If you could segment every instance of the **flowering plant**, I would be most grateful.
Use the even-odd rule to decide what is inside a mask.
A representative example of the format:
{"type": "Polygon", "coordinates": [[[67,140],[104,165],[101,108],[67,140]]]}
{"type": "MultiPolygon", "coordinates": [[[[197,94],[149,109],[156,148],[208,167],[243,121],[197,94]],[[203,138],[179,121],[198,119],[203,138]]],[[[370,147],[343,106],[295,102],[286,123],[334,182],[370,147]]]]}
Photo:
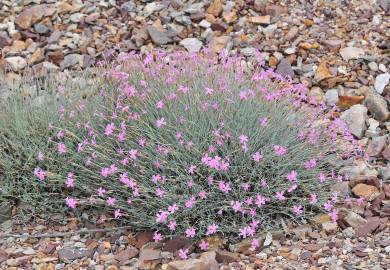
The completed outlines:
{"type": "MultiPolygon", "coordinates": [[[[50,126],[51,157],[64,165],[50,177],[46,174],[45,161],[39,161],[33,173],[41,181],[60,181],[69,193],[64,202],[71,209],[89,206],[101,208],[112,213],[112,217],[133,225],[137,229],[155,229],[154,240],[158,242],[168,235],[183,234],[191,239],[216,234],[235,234],[244,238],[253,236],[261,229],[277,226],[278,218],[289,218],[296,223],[320,211],[328,211],[335,221],[338,213],[329,206],[335,203],[330,199],[329,184],[341,177],[337,172],[336,161],[351,154],[340,149],[340,140],[355,142],[340,119],[332,119],[324,106],[308,99],[304,85],[295,84],[270,70],[265,70],[259,65],[253,70],[246,68],[240,57],[231,57],[223,53],[218,58],[206,50],[202,56],[197,54],[153,52],[145,57],[132,53],[120,56],[104,73],[105,83],[92,102],[80,103],[77,107],[60,108],[60,117],[66,127],[50,126]]],[[[187,257],[184,249],[181,256],[187,257]]],[[[201,242],[203,249],[207,243],[201,242]]]]}

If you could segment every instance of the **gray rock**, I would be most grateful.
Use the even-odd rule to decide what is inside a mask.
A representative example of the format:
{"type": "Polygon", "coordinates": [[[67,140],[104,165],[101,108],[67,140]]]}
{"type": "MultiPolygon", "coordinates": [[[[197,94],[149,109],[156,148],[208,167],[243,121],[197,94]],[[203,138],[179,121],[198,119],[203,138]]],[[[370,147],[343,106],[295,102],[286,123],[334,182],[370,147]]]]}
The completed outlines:
{"type": "Polygon", "coordinates": [[[377,93],[382,94],[384,89],[386,86],[390,81],[390,74],[388,73],[383,73],[385,74],[381,74],[376,77],[374,86],[377,93]]]}
{"type": "Polygon", "coordinates": [[[348,227],[342,231],[343,236],[347,238],[353,238],[355,235],[355,231],[352,227],[348,227]]]}
{"type": "Polygon", "coordinates": [[[276,72],[280,73],[281,74],[286,76],[290,76],[292,79],[294,76],[294,70],[292,68],[289,60],[285,58],[283,58],[279,63],[277,67],[276,72]]]}
{"type": "Polygon", "coordinates": [[[8,46],[12,44],[12,39],[8,36],[7,32],[3,31],[0,31],[0,47],[3,47],[8,46]]]}
{"type": "Polygon", "coordinates": [[[180,16],[175,17],[175,21],[183,25],[188,26],[192,24],[191,18],[188,16],[184,15],[180,15],[180,16]]]}
{"type": "Polygon", "coordinates": [[[180,45],[181,45],[187,49],[187,51],[192,52],[199,52],[203,44],[201,41],[195,38],[187,38],[180,41],[180,45]]]}
{"type": "Polygon", "coordinates": [[[185,10],[186,13],[193,14],[199,13],[203,12],[204,3],[200,2],[201,3],[196,3],[191,5],[187,8],[185,10]]]}
{"type": "Polygon", "coordinates": [[[79,64],[82,60],[83,56],[79,54],[70,54],[65,56],[63,62],[61,64],[61,69],[65,69],[73,66],[79,64]]]}
{"type": "Polygon", "coordinates": [[[126,1],[128,2],[124,2],[120,7],[122,11],[127,12],[132,12],[136,11],[136,7],[137,7],[135,3],[133,2],[135,1],[126,1]]]}
{"type": "Polygon", "coordinates": [[[385,148],[387,140],[387,136],[380,136],[372,138],[372,139],[369,143],[367,150],[367,152],[369,155],[370,156],[379,156],[383,149],[385,148]]]}
{"type": "Polygon", "coordinates": [[[344,120],[353,135],[360,139],[362,138],[366,129],[366,126],[365,121],[367,117],[367,111],[368,111],[366,107],[360,104],[357,104],[352,106],[341,114],[341,119],[344,120]]]}
{"type": "Polygon", "coordinates": [[[367,95],[365,100],[364,103],[367,108],[374,118],[379,121],[384,121],[388,119],[390,115],[390,113],[388,109],[386,100],[381,96],[380,95],[371,93],[367,95]]]}
{"type": "Polygon", "coordinates": [[[339,97],[337,89],[329,89],[325,94],[325,100],[327,105],[329,106],[337,104],[338,100],[339,102],[339,97]]]}
{"type": "Polygon", "coordinates": [[[390,178],[390,164],[388,164],[387,167],[380,167],[379,169],[379,173],[383,180],[389,180],[390,178]]]}
{"type": "Polygon", "coordinates": [[[51,34],[47,40],[48,43],[51,44],[57,43],[59,39],[62,35],[63,33],[60,31],[57,30],[55,31],[51,34]]]}
{"type": "Polygon", "coordinates": [[[166,32],[162,32],[157,29],[156,27],[152,26],[148,26],[147,29],[147,31],[153,42],[154,43],[158,45],[164,45],[169,43],[172,42],[172,39],[168,36],[166,32]]]}
{"type": "Polygon", "coordinates": [[[147,4],[144,8],[144,16],[147,17],[148,17],[155,12],[160,10],[164,8],[164,5],[159,3],[155,1],[152,2],[147,4]]]}
{"type": "Polygon", "coordinates": [[[0,205],[0,224],[10,219],[11,217],[11,213],[12,207],[10,202],[1,202],[0,205]]]}
{"type": "Polygon", "coordinates": [[[42,34],[46,34],[50,32],[50,27],[49,29],[46,25],[42,24],[34,24],[34,29],[36,33],[42,34]]]}
{"type": "Polygon", "coordinates": [[[341,49],[340,48],[340,53],[342,57],[345,61],[348,61],[352,59],[357,59],[361,58],[364,54],[364,50],[360,48],[354,47],[346,47],[341,49]]]}
{"type": "Polygon", "coordinates": [[[355,229],[367,223],[367,220],[363,218],[358,214],[352,211],[349,211],[347,215],[346,215],[344,219],[347,223],[347,224],[355,229]]]}
{"type": "Polygon", "coordinates": [[[76,14],[72,14],[69,18],[71,22],[75,23],[79,23],[83,17],[87,16],[86,15],[81,13],[74,13],[76,14]]]}
{"type": "Polygon", "coordinates": [[[205,28],[210,28],[211,26],[211,25],[207,20],[203,19],[199,24],[200,27],[205,28]]]}
{"type": "Polygon", "coordinates": [[[375,62],[371,62],[369,63],[368,64],[368,68],[369,66],[370,70],[374,71],[378,71],[378,64],[375,62]]]}

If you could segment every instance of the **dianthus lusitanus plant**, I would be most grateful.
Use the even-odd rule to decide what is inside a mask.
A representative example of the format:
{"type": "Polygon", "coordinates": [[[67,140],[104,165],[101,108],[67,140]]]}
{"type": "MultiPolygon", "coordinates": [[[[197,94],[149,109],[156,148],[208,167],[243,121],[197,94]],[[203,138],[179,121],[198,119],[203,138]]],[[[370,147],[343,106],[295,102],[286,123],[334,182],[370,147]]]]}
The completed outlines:
{"type": "MultiPolygon", "coordinates": [[[[96,207],[106,210],[106,219],[118,219],[140,230],[151,229],[155,231],[154,240],[159,241],[174,234],[196,239],[215,234],[236,235],[243,238],[255,236],[257,232],[277,225],[279,218],[286,218],[297,223],[321,211],[327,211],[334,222],[337,218],[337,210],[334,206],[338,199],[337,194],[330,194],[329,185],[345,177],[338,174],[337,162],[354,154],[339,146],[348,140],[350,145],[357,145],[342,121],[331,117],[325,106],[307,98],[305,86],[296,84],[271,70],[264,70],[259,64],[248,70],[240,57],[230,57],[226,53],[216,56],[206,50],[201,55],[182,52],[168,53],[156,51],[143,57],[134,53],[122,55],[109,64],[109,68],[102,76],[104,82],[93,101],[80,102],[77,106],[60,109],[59,115],[66,128],[49,125],[51,151],[39,154],[34,174],[42,183],[53,182],[62,185],[67,195],[64,202],[70,209],[96,207]],[[53,169],[45,166],[45,159],[57,160],[61,167],[53,169]]],[[[202,241],[201,246],[206,249],[206,243],[202,241]]]]}

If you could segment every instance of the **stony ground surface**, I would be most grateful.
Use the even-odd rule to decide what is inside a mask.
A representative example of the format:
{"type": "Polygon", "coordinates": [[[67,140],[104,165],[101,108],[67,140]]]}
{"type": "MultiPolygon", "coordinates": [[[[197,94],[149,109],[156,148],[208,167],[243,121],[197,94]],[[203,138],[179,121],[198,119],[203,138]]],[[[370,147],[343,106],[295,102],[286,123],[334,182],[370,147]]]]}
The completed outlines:
{"type": "Polygon", "coordinates": [[[266,65],[308,86],[311,98],[325,101],[328,106],[338,105],[341,115],[366,151],[367,160],[357,158],[344,165],[350,180],[338,183],[333,187],[341,202],[340,207],[340,220],[338,224],[331,223],[327,215],[318,217],[315,227],[286,228],[282,234],[275,234],[262,251],[250,252],[245,244],[239,249],[225,244],[218,252],[211,251],[202,255],[196,248],[193,259],[177,263],[177,249],[192,244],[180,239],[161,247],[149,242],[151,236],[146,233],[137,236],[128,231],[86,233],[52,237],[31,238],[11,236],[3,234],[74,232],[79,228],[97,226],[85,223],[83,219],[59,220],[55,223],[36,222],[36,224],[20,225],[14,219],[1,224],[0,255],[0,269],[146,269],[150,267],[161,269],[386,269],[390,262],[390,168],[389,123],[390,79],[390,0],[347,0],[283,1],[251,0],[226,1],[222,0],[202,1],[168,0],[164,1],[82,0],[2,0],[0,4],[0,67],[5,77],[0,82],[0,97],[5,96],[14,83],[20,79],[23,72],[29,70],[39,77],[55,70],[68,77],[67,70],[86,69],[113,50],[125,52],[132,50],[147,52],[155,48],[170,50],[186,50],[196,52],[207,46],[217,53],[226,48],[232,53],[240,53],[247,57],[252,57],[256,48],[262,52],[266,65]]]}

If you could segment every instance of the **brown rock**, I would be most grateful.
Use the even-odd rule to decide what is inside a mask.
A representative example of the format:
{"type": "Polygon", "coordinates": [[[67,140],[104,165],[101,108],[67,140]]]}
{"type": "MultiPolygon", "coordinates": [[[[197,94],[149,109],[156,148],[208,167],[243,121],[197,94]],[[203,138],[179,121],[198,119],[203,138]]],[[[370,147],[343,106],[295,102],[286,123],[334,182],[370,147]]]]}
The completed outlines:
{"type": "Polygon", "coordinates": [[[271,17],[268,15],[264,15],[266,16],[257,16],[251,17],[250,16],[249,21],[255,24],[264,25],[269,25],[271,21],[271,17]]]}
{"type": "Polygon", "coordinates": [[[223,250],[218,250],[216,253],[216,259],[218,263],[229,263],[233,262],[238,261],[240,257],[239,253],[231,252],[223,250]]]}
{"type": "Polygon", "coordinates": [[[369,111],[377,121],[385,121],[389,118],[390,114],[390,113],[388,109],[386,100],[381,96],[377,94],[373,94],[371,93],[366,96],[365,102],[364,102],[369,111]]]}
{"type": "Polygon", "coordinates": [[[121,251],[117,254],[114,256],[115,260],[122,262],[133,258],[139,254],[137,253],[139,253],[137,248],[130,246],[126,249],[121,251]]]}
{"type": "Polygon", "coordinates": [[[161,258],[161,250],[156,247],[155,243],[148,243],[140,250],[139,259],[142,262],[148,261],[157,260],[161,258]]]}
{"type": "Polygon", "coordinates": [[[358,214],[352,211],[348,211],[347,215],[345,216],[343,220],[350,226],[355,229],[366,224],[367,222],[367,220],[366,220],[358,214]]]}
{"type": "Polygon", "coordinates": [[[3,31],[0,31],[0,47],[4,47],[8,46],[12,43],[12,39],[8,36],[7,32],[3,31]]]}
{"type": "Polygon", "coordinates": [[[28,60],[28,64],[31,65],[36,64],[36,63],[41,61],[44,60],[44,49],[42,48],[38,48],[31,56],[28,60]]]}
{"type": "Polygon", "coordinates": [[[352,106],[358,104],[362,103],[365,97],[363,96],[339,96],[339,100],[337,104],[338,107],[342,110],[346,110],[352,106]]]}
{"type": "Polygon", "coordinates": [[[257,12],[263,13],[265,12],[266,2],[265,0],[254,0],[253,4],[254,6],[254,10],[257,12]]]}
{"type": "Polygon", "coordinates": [[[287,41],[291,41],[292,40],[298,35],[299,29],[299,28],[295,26],[293,27],[289,30],[285,36],[285,38],[287,41]]]}
{"type": "Polygon", "coordinates": [[[8,253],[1,249],[0,250],[0,263],[7,260],[9,255],[8,254],[8,253]]]}
{"type": "Polygon", "coordinates": [[[269,59],[269,66],[274,67],[276,67],[278,63],[278,59],[276,57],[272,56],[270,56],[269,59]]]}
{"type": "Polygon", "coordinates": [[[353,187],[352,191],[355,195],[359,197],[363,197],[366,201],[371,201],[373,200],[380,194],[378,189],[374,186],[364,184],[360,183],[361,184],[358,184],[354,187],[353,187]]]}
{"type": "Polygon", "coordinates": [[[53,15],[57,9],[53,6],[55,5],[47,4],[44,4],[40,5],[35,5],[26,9],[16,17],[15,22],[16,25],[23,29],[27,29],[31,27],[32,24],[34,24],[39,21],[44,17],[53,15]]]}
{"type": "Polygon", "coordinates": [[[137,242],[135,246],[139,249],[147,243],[153,240],[153,231],[145,231],[140,233],[136,236],[137,242]]]}
{"type": "Polygon", "coordinates": [[[222,11],[223,9],[222,4],[220,0],[214,0],[207,9],[207,11],[206,12],[213,15],[213,16],[218,17],[222,11]]]}
{"type": "Polygon", "coordinates": [[[211,42],[211,47],[213,51],[218,53],[224,48],[226,48],[227,44],[230,42],[231,38],[230,36],[222,36],[218,37],[214,37],[211,42]]]}
{"type": "Polygon", "coordinates": [[[314,216],[311,221],[314,225],[321,225],[325,223],[330,221],[330,216],[327,214],[319,214],[315,216],[314,216]]]}
{"type": "Polygon", "coordinates": [[[319,82],[323,80],[331,77],[331,74],[329,70],[326,62],[324,61],[325,62],[321,62],[318,67],[315,74],[315,79],[318,83],[319,82]]]}
{"type": "Polygon", "coordinates": [[[272,17],[276,17],[281,15],[282,14],[287,12],[287,8],[277,5],[267,5],[265,8],[265,12],[266,14],[271,16],[272,17]]]}
{"type": "Polygon", "coordinates": [[[310,19],[307,19],[307,18],[303,20],[303,22],[307,27],[311,27],[314,23],[314,21],[310,19]]]}
{"type": "Polygon", "coordinates": [[[189,259],[187,260],[181,260],[170,262],[168,265],[168,270],[209,270],[207,263],[200,259],[189,259]]]}
{"type": "Polygon", "coordinates": [[[184,249],[189,247],[193,243],[187,238],[178,236],[171,239],[166,243],[164,247],[164,251],[166,251],[174,253],[180,249],[184,249]]]}
{"type": "Polygon", "coordinates": [[[67,13],[72,12],[74,8],[73,7],[72,5],[71,5],[65,1],[60,1],[62,2],[57,3],[57,11],[59,14],[63,14],[67,13]]]}
{"type": "Polygon", "coordinates": [[[50,52],[47,54],[48,58],[50,61],[58,66],[60,65],[60,64],[64,59],[64,54],[60,51],[53,51],[55,52],[50,52]]]}
{"type": "Polygon", "coordinates": [[[237,14],[235,11],[231,11],[229,12],[224,12],[222,16],[225,22],[229,24],[237,20],[238,19],[237,14]]]}
{"type": "Polygon", "coordinates": [[[23,51],[27,48],[25,42],[20,40],[14,40],[11,46],[10,47],[6,47],[4,50],[5,53],[19,53],[23,51]]]}

